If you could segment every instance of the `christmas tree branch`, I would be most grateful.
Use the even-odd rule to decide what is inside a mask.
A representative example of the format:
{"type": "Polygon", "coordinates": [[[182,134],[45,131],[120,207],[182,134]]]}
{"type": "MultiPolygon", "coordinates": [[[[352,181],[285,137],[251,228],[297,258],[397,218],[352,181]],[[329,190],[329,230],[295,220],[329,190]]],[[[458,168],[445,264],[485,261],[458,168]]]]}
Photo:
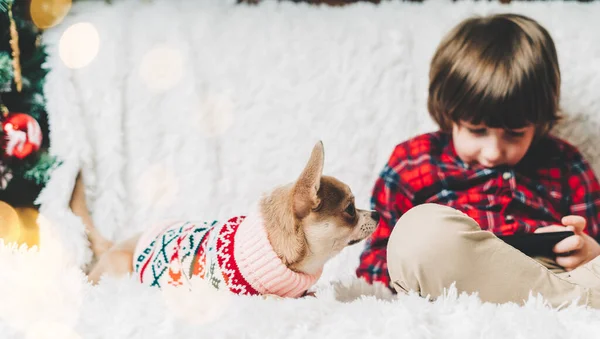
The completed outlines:
{"type": "Polygon", "coordinates": [[[6,83],[9,87],[12,80],[13,74],[12,61],[9,52],[0,52],[0,92],[6,83]]]}
{"type": "Polygon", "coordinates": [[[14,0],[0,0],[0,11],[5,12],[7,12],[11,5],[12,5],[13,1],[14,0]]]}

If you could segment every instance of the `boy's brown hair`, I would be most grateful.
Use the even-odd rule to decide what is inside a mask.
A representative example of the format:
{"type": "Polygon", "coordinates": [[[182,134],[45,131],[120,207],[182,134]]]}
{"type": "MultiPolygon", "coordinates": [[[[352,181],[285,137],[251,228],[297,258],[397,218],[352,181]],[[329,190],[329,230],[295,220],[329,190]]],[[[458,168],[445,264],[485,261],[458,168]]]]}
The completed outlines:
{"type": "Polygon", "coordinates": [[[547,134],[558,120],[558,105],[560,93],[560,73],[555,45],[549,33],[534,20],[520,15],[512,14],[499,14],[491,16],[470,18],[460,23],[442,40],[431,62],[428,107],[430,114],[442,130],[450,132],[453,124],[462,120],[475,124],[484,123],[487,127],[512,129],[520,128],[530,124],[534,125],[538,136],[547,134]]]}

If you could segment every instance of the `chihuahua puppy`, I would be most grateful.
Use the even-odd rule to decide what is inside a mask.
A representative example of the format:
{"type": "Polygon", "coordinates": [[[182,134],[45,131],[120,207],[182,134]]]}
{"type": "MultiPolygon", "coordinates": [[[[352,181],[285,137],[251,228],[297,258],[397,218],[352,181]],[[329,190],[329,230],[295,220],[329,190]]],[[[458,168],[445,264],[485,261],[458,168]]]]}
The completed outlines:
{"type": "Polygon", "coordinates": [[[281,297],[301,297],[317,281],[326,262],[348,245],[352,245],[366,238],[375,230],[379,217],[376,212],[356,209],[354,197],[349,187],[334,177],[322,175],[324,160],[324,150],[322,142],[317,142],[305,167],[296,182],[278,187],[260,199],[256,207],[245,216],[233,217],[223,223],[215,222],[179,222],[157,225],[148,231],[113,246],[102,255],[89,274],[89,280],[94,284],[104,275],[120,275],[133,273],[140,282],[154,286],[190,286],[190,279],[195,278],[205,279],[216,288],[226,288],[235,293],[245,295],[275,295],[281,297]]]}

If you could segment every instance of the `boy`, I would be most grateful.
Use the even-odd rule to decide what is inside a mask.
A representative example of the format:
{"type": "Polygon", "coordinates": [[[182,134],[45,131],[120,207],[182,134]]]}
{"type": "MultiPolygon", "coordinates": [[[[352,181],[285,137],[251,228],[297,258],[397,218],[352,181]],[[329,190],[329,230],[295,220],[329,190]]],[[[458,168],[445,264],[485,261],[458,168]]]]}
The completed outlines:
{"type": "Polygon", "coordinates": [[[378,228],[367,242],[356,274],[370,282],[379,281],[398,292],[416,291],[423,296],[439,297],[454,281],[459,292],[478,293],[482,301],[524,303],[530,292],[542,294],[553,307],[578,299],[582,303],[600,309],[600,259],[594,260],[600,253],[600,246],[596,240],[600,234],[600,186],[588,164],[573,146],[547,134],[558,120],[560,73],[555,46],[548,32],[532,19],[513,13],[465,20],[444,37],[431,62],[428,110],[440,128],[439,132],[418,136],[396,147],[375,185],[372,198],[373,208],[382,215],[378,228]],[[559,242],[553,249],[557,256],[553,258],[529,258],[493,235],[560,231],[565,229],[574,231],[574,235],[559,242]]]}

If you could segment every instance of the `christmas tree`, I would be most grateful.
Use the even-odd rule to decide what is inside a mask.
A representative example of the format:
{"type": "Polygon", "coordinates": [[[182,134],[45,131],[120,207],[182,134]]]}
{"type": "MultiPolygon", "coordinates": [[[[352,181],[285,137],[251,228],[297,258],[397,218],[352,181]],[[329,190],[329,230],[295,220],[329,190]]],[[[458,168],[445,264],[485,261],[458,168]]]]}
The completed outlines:
{"type": "Polygon", "coordinates": [[[47,55],[42,40],[42,31],[32,22],[30,14],[29,1],[0,0],[0,95],[2,147],[0,151],[0,200],[12,206],[35,206],[35,200],[49,178],[52,169],[59,164],[58,160],[50,156],[48,152],[49,142],[47,113],[45,109],[44,82],[47,70],[44,66],[47,55]]]}

